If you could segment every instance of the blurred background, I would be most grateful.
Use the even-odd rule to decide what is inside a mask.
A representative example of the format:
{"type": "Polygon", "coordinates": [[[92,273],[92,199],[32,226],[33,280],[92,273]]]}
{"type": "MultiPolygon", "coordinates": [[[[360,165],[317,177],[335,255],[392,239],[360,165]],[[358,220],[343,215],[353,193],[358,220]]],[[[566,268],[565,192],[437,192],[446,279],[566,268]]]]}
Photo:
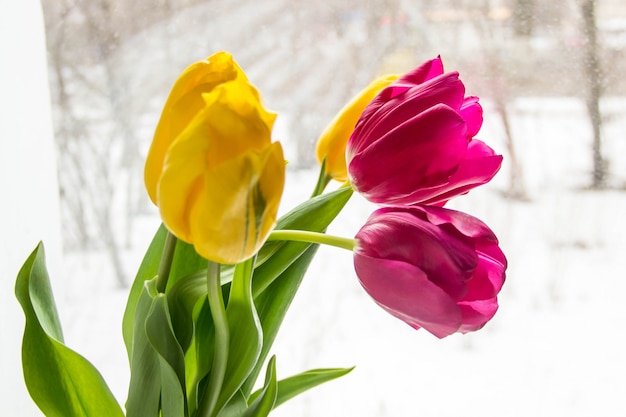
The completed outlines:
{"type": "MultiPolygon", "coordinates": [[[[68,344],[97,365],[122,403],[128,380],[120,329],[125,298],[134,273],[160,220],[143,187],[143,162],[162,108],[173,82],[188,65],[223,49],[231,53],[260,91],[267,106],[279,114],[274,136],[285,146],[289,172],[283,212],[307,197],[316,177],[315,140],[342,105],[379,74],[404,72],[440,54],[447,70],[458,70],[469,95],[478,95],[485,109],[485,123],[479,137],[506,157],[502,170],[492,183],[449,204],[484,220],[498,235],[511,264],[497,317],[479,333],[440,340],[396,321],[373,304],[358,285],[349,255],[322,248],[287,318],[283,333],[276,343],[279,378],[314,367],[358,365],[350,375],[281,406],[276,416],[457,416],[551,416],[626,415],[621,396],[626,388],[626,342],[621,332],[626,315],[623,303],[626,237],[626,3],[619,0],[445,0],[435,1],[415,0],[155,0],[42,0],[53,127],[60,213],[63,277],[53,278],[68,344]]],[[[374,208],[356,196],[331,230],[336,234],[353,235],[374,208]]]]}
{"type": "Polygon", "coordinates": [[[586,107],[582,115],[592,124],[593,143],[588,152],[593,165],[586,185],[601,187],[610,184],[609,156],[602,146],[603,120],[616,117],[610,109],[601,114],[600,102],[603,95],[620,96],[626,92],[626,4],[618,0],[561,0],[546,2],[531,0],[447,0],[434,2],[417,0],[342,1],[268,0],[161,0],[157,1],[87,0],[42,0],[45,18],[65,249],[99,247],[109,252],[119,285],[127,285],[129,277],[119,259],[119,251],[130,243],[136,216],[148,209],[142,182],[143,161],[163,104],[176,77],[186,66],[219,50],[230,51],[262,93],[267,106],[281,114],[279,139],[286,143],[291,168],[309,168],[316,164],[313,150],[316,138],[338,109],[373,78],[381,74],[403,72],[436,55],[441,55],[447,69],[459,70],[469,92],[493,103],[494,115],[503,125],[505,142],[510,180],[506,192],[517,199],[527,197],[523,175],[515,150],[525,138],[514,137],[511,126],[516,100],[522,97],[569,97],[586,107]],[[117,206],[123,206],[123,217],[111,215],[117,206]]]}

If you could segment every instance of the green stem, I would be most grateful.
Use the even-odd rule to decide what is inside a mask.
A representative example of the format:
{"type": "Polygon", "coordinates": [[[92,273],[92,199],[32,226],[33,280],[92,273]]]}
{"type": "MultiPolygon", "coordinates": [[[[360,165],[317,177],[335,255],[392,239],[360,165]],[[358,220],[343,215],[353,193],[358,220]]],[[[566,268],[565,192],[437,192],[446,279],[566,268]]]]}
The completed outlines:
{"type": "Polygon", "coordinates": [[[207,281],[208,301],[215,328],[215,346],[213,360],[208,383],[204,398],[200,406],[198,415],[210,417],[216,414],[220,410],[215,410],[225,377],[228,359],[230,339],[229,327],[222,292],[220,277],[220,264],[209,261],[207,271],[207,281]]]}
{"type": "Polygon", "coordinates": [[[352,251],[355,246],[355,240],[348,238],[334,236],[323,233],[309,231],[295,230],[273,230],[268,238],[268,241],[294,241],[324,244],[345,249],[352,251]]]}
{"type": "Polygon", "coordinates": [[[174,255],[177,239],[172,233],[168,231],[167,233],[162,255],[159,266],[156,285],[156,288],[159,293],[164,293],[167,286],[168,281],[174,255]]]}
{"type": "Polygon", "coordinates": [[[332,179],[326,172],[326,159],[325,157],[320,165],[320,170],[315,188],[311,196],[311,198],[321,195],[328,184],[332,179]]]}

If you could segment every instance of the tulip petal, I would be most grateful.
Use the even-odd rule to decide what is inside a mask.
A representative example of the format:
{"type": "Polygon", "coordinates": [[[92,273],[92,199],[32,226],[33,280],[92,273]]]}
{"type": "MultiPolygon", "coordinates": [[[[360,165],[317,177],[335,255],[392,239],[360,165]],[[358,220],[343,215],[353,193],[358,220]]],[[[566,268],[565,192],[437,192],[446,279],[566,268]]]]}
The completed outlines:
{"type": "Polygon", "coordinates": [[[505,272],[506,266],[488,257],[483,256],[479,253],[479,262],[471,282],[468,282],[468,293],[463,297],[462,302],[490,299],[496,297],[501,289],[505,279],[505,272]]]}
{"type": "Polygon", "coordinates": [[[389,92],[384,93],[389,98],[393,98],[398,94],[410,88],[423,83],[436,77],[443,74],[443,64],[441,58],[437,56],[437,58],[427,61],[400,77],[397,82],[395,82],[389,92]]]}
{"type": "Polygon", "coordinates": [[[481,329],[494,316],[498,309],[497,298],[492,298],[494,299],[471,301],[472,302],[460,302],[458,305],[462,314],[462,323],[458,330],[460,333],[467,333],[481,329]]]}
{"type": "Polygon", "coordinates": [[[479,131],[482,125],[483,121],[483,111],[482,106],[478,103],[479,98],[474,96],[470,96],[465,98],[463,104],[460,109],[460,113],[466,122],[468,127],[467,136],[472,139],[479,131]]]}
{"type": "Polygon", "coordinates": [[[465,123],[455,111],[444,105],[437,105],[394,129],[355,156],[349,164],[350,179],[354,188],[372,202],[384,204],[408,204],[406,198],[412,191],[431,184],[443,185],[454,172],[465,154],[467,145],[465,134],[465,123]]]}
{"type": "Polygon", "coordinates": [[[362,285],[368,294],[386,311],[415,328],[422,327],[437,337],[442,338],[456,332],[461,324],[461,313],[455,302],[444,291],[428,280],[426,274],[418,268],[404,262],[378,259],[361,254],[357,250],[354,255],[354,263],[356,272],[362,285]]]}
{"type": "Polygon", "coordinates": [[[276,216],[284,182],[284,161],[280,144],[276,143],[260,154],[253,150],[210,169],[205,174],[203,193],[196,201],[190,212],[189,221],[193,244],[197,252],[207,259],[224,264],[233,264],[249,258],[256,253],[267,237],[276,220],[276,216]]]}
{"type": "Polygon", "coordinates": [[[408,263],[418,267],[428,275],[430,280],[441,288],[452,298],[456,300],[462,299],[467,292],[467,286],[466,281],[471,278],[478,262],[472,240],[459,233],[455,228],[443,228],[429,222],[425,217],[421,219],[419,210],[413,207],[388,207],[379,209],[372,214],[365,225],[357,233],[356,238],[359,242],[363,242],[361,252],[369,256],[384,259],[391,259],[408,263]]]}
{"type": "Polygon", "coordinates": [[[405,92],[415,86],[423,83],[439,75],[443,74],[443,64],[439,56],[437,58],[425,62],[419,66],[399,77],[397,81],[381,91],[374,99],[371,106],[368,106],[363,113],[363,118],[368,118],[383,104],[393,98],[405,92]]]}
{"type": "Polygon", "coordinates": [[[501,155],[496,155],[492,149],[481,141],[474,139],[469,142],[466,156],[459,164],[458,168],[449,178],[446,184],[436,187],[418,189],[404,200],[407,204],[442,205],[452,198],[459,195],[465,194],[472,189],[489,182],[497,173],[501,166],[503,158],[501,155]]]}
{"type": "Polygon", "coordinates": [[[318,140],[316,147],[316,155],[319,162],[326,158],[326,171],[333,179],[344,182],[347,178],[347,172],[345,156],[346,150],[346,145],[363,111],[372,99],[385,87],[398,78],[398,75],[387,75],[378,78],[371,83],[357,95],[347,104],[340,111],[325,129],[318,140]]]}
{"type": "Polygon", "coordinates": [[[402,124],[430,108],[440,104],[444,104],[453,109],[458,110],[463,102],[464,86],[458,78],[458,73],[452,72],[437,77],[422,84],[413,87],[401,96],[395,97],[383,103],[372,102],[370,106],[376,110],[369,113],[364,112],[348,144],[348,159],[360,152],[375,138],[381,137],[398,125],[402,124]]]}
{"type": "Polygon", "coordinates": [[[213,166],[238,155],[250,149],[260,151],[271,144],[271,131],[276,115],[265,110],[259,101],[251,98],[251,92],[245,83],[236,81],[219,85],[210,93],[203,95],[205,102],[205,109],[200,117],[205,119],[205,129],[209,131],[210,143],[207,164],[213,166]]]}
{"type": "Polygon", "coordinates": [[[464,213],[437,207],[421,206],[383,207],[375,211],[356,235],[357,244],[354,253],[355,268],[362,285],[374,300],[390,313],[416,328],[423,327],[440,338],[454,332],[466,332],[480,329],[494,314],[498,308],[497,296],[505,279],[506,259],[497,244],[497,239],[491,230],[481,221],[464,213]],[[458,328],[453,323],[456,316],[450,303],[454,304],[462,316],[458,328]]]}
{"type": "Polygon", "coordinates": [[[153,203],[157,204],[157,185],[161,175],[166,153],[170,146],[178,135],[183,131],[194,117],[204,106],[201,96],[202,93],[211,91],[219,84],[237,79],[248,82],[245,74],[228,53],[222,52],[213,55],[205,60],[194,63],[185,70],[174,84],[163,109],[157,128],[147,156],[144,175],[147,192],[153,203]]]}

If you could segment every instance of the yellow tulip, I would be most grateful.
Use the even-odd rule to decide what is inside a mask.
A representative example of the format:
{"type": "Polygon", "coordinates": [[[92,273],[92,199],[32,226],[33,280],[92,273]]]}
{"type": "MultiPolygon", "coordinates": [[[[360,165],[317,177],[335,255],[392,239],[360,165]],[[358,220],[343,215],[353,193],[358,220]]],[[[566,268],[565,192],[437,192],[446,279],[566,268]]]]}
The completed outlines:
{"type": "Polygon", "coordinates": [[[347,143],[363,111],[379,92],[398,78],[398,75],[386,75],[376,79],[352,99],[349,103],[344,106],[325,129],[318,140],[316,148],[317,159],[320,163],[326,158],[326,174],[336,180],[342,182],[348,180],[345,156],[345,151],[347,143]]]}
{"type": "Polygon", "coordinates": [[[146,164],[146,185],[160,211],[164,224],[178,238],[193,245],[199,254],[212,261],[227,264],[237,263],[253,256],[259,249],[275,224],[278,207],[284,186],[285,166],[281,143],[271,143],[271,131],[276,116],[263,107],[258,93],[229,55],[221,53],[187,69],[176,83],[165,106],[146,164]]]}
{"type": "MultiPolygon", "coordinates": [[[[176,81],[167,99],[155,132],[152,144],[149,150],[145,166],[144,177],[147,191],[153,203],[158,205],[156,192],[158,183],[162,170],[166,152],[177,136],[188,126],[190,122],[205,106],[202,95],[225,83],[237,80],[247,84],[247,94],[251,95],[259,102],[261,97],[255,87],[248,83],[248,79],[243,71],[233,59],[231,54],[224,52],[218,52],[205,60],[194,63],[187,68],[176,81]]],[[[261,118],[271,127],[276,116],[262,109],[260,113],[261,118]]]]}

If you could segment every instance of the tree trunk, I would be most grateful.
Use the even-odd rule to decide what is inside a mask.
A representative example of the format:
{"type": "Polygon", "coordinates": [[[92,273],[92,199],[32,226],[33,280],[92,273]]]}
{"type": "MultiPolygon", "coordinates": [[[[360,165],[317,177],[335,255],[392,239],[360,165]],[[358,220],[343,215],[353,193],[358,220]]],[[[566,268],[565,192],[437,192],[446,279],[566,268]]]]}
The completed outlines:
{"type": "Polygon", "coordinates": [[[534,23],[533,21],[534,13],[534,0],[516,0],[513,9],[513,22],[515,35],[519,37],[528,37],[532,35],[534,23]]]}
{"type": "Polygon", "coordinates": [[[601,130],[602,120],[600,110],[600,100],[602,93],[602,77],[599,59],[599,48],[597,42],[597,28],[595,14],[595,0],[582,0],[581,5],[581,12],[583,20],[583,32],[585,39],[585,48],[583,58],[584,73],[587,81],[586,102],[587,111],[589,116],[593,134],[592,151],[593,168],[592,177],[592,188],[601,188],[605,185],[606,179],[606,165],[602,153],[602,145],[601,130]]]}

